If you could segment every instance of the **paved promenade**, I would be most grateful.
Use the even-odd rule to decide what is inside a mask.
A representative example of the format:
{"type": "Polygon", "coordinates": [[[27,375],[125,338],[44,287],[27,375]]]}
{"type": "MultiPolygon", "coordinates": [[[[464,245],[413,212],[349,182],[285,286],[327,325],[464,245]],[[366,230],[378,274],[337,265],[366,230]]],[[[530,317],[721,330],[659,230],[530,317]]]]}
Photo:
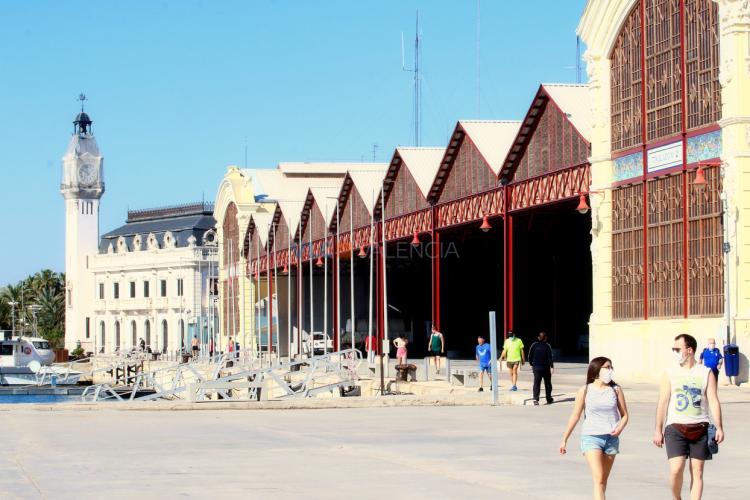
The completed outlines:
{"type": "MultiPolygon", "coordinates": [[[[0,413],[4,435],[0,466],[0,494],[1,498],[100,499],[141,498],[341,498],[578,499],[590,498],[588,469],[578,451],[577,433],[570,443],[568,456],[560,457],[557,452],[560,436],[572,404],[558,403],[550,406],[450,407],[407,407],[299,410],[133,411],[43,411],[5,406],[0,413]]],[[[667,468],[664,452],[650,445],[654,405],[633,402],[631,424],[626,430],[610,484],[610,498],[637,499],[668,498],[665,479],[667,468]]],[[[707,498],[743,498],[750,486],[750,432],[750,404],[746,401],[725,404],[727,442],[707,469],[707,498]]]]}

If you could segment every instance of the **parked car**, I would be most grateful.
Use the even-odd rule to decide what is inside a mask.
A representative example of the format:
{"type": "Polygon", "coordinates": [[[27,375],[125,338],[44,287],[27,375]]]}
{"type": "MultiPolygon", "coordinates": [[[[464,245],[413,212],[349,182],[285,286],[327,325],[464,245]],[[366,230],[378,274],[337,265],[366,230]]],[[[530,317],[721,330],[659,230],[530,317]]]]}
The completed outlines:
{"type": "Polygon", "coordinates": [[[326,352],[333,352],[333,340],[322,332],[313,332],[313,355],[320,355],[326,352]]]}

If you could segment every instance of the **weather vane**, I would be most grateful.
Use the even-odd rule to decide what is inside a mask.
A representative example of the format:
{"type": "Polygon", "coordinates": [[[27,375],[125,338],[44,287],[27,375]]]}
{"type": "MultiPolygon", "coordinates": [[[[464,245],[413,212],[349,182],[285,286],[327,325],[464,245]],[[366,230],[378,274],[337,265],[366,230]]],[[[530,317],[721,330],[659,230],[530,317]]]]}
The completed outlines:
{"type": "Polygon", "coordinates": [[[87,99],[86,95],[82,93],[80,94],[79,95],[78,99],[81,103],[81,112],[85,111],[84,110],[84,101],[88,100],[87,99]]]}

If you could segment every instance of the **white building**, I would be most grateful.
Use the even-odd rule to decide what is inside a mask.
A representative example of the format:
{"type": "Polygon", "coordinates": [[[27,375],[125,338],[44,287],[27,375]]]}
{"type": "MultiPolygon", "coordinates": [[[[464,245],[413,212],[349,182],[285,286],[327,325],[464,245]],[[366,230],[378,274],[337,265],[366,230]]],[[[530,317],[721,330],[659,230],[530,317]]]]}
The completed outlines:
{"type": "Polygon", "coordinates": [[[218,325],[216,309],[217,242],[212,204],[200,203],[146,210],[130,211],[124,225],[99,237],[99,200],[104,192],[103,160],[92,132],[90,119],[83,111],[75,118],[73,135],[64,157],[61,189],[66,205],[66,326],[65,345],[70,351],[80,344],[86,352],[107,353],[136,346],[142,338],[152,351],[174,355],[184,347],[188,348],[194,335],[198,335],[204,347],[218,325]]]}

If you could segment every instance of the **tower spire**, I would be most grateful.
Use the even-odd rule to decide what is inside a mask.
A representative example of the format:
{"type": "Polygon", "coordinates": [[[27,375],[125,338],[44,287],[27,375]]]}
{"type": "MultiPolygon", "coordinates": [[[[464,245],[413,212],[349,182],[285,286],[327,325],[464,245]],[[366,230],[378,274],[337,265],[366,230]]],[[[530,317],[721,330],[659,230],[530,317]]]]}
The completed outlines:
{"type": "Polygon", "coordinates": [[[85,94],[81,93],[78,98],[81,104],[81,111],[76,117],[73,123],[74,125],[74,135],[76,134],[80,135],[87,134],[91,134],[91,127],[92,121],[89,117],[84,110],[84,102],[88,100],[85,94]]]}

